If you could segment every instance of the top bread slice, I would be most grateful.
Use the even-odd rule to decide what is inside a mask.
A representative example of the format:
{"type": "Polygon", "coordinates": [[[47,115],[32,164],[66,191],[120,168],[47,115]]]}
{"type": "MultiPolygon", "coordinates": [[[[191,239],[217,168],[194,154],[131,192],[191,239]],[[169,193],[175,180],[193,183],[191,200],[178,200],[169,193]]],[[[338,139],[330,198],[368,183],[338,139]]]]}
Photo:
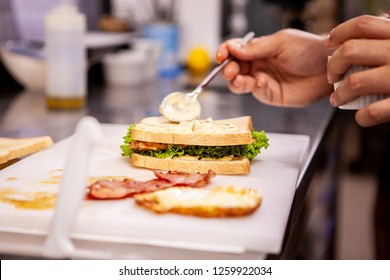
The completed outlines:
{"type": "Polygon", "coordinates": [[[241,117],[219,120],[198,120],[187,122],[174,123],[169,121],[163,117],[151,117],[145,118],[133,127],[131,136],[133,140],[136,140],[149,142],[182,145],[218,146],[243,145],[252,143],[252,120],[250,116],[241,117]]]}
{"type": "Polygon", "coordinates": [[[52,146],[53,142],[49,136],[38,136],[40,137],[22,138],[0,138],[0,164],[6,163],[10,160],[16,159],[21,157],[26,156],[49,147],[52,146]]]}

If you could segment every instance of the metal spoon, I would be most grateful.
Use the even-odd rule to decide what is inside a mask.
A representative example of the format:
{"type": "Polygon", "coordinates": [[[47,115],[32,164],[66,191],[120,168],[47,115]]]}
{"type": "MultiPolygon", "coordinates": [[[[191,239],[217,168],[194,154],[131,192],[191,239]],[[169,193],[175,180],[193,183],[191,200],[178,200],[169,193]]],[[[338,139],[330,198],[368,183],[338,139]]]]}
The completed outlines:
{"type": "MultiPolygon", "coordinates": [[[[161,114],[169,120],[175,122],[185,121],[189,121],[198,118],[200,115],[201,109],[200,104],[197,99],[199,95],[214,77],[234,58],[229,57],[222,62],[219,66],[215,67],[203,81],[196,87],[194,91],[189,93],[175,92],[169,94],[165,97],[160,105],[159,109],[161,114]]],[[[250,32],[241,39],[241,44],[244,45],[248,43],[255,36],[254,32],[250,32]]]]}

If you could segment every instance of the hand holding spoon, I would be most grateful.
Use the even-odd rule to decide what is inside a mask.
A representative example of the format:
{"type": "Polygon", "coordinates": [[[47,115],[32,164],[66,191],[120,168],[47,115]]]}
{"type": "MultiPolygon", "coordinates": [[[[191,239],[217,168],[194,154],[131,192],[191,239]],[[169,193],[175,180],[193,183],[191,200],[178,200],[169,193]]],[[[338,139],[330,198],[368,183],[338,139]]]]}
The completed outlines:
{"type": "MultiPolygon", "coordinates": [[[[169,120],[175,122],[185,121],[189,121],[197,118],[200,116],[201,108],[200,104],[197,99],[199,95],[214,77],[234,58],[229,57],[222,62],[219,66],[215,67],[205,79],[196,87],[194,91],[189,93],[175,92],[171,93],[164,98],[159,108],[161,114],[169,120]]],[[[254,32],[250,32],[241,39],[241,44],[244,45],[248,43],[255,36],[254,32]]]]}

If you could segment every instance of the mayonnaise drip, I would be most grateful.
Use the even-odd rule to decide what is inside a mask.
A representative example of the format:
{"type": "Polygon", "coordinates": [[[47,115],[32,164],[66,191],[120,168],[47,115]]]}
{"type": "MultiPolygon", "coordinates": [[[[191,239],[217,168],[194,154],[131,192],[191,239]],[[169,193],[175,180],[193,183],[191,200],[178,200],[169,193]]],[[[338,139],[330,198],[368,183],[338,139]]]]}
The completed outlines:
{"type": "Polygon", "coordinates": [[[178,133],[217,133],[235,132],[239,131],[239,127],[237,125],[226,122],[220,121],[215,121],[211,118],[202,120],[182,121],[178,123],[166,122],[140,123],[136,126],[141,129],[146,129],[156,131],[166,131],[178,133]]]}

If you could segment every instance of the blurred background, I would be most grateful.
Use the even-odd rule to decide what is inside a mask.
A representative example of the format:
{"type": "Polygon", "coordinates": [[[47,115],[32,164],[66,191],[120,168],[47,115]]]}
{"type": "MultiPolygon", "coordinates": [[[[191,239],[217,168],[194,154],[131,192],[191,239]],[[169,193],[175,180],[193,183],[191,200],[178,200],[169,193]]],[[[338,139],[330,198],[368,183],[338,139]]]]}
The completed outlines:
{"type": "MultiPolygon", "coordinates": [[[[134,78],[139,72],[140,63],[156,56],[157,70],[151,64],[148,71],[156,75],[178,75],[182,69],[188,69],[195,74],[203,75],[213,63],[216,48],[225,39],[244,35],[249,30],[254,31],[257,36],[269,34],[284,28],[296,28],[319,34],[326,34],[337,24],[353,17],[363,14],[376,15],[390,9],[390,1],[379,0],[202,0],[80,0],[74,2],[82,13],[86,15],[89,38],[88,49],[89,64],[88,77],[88,85],[108,83],[112,85],[127,85],[132,82],[129,75],[122,79],[115,71],[117,66],[126,67],[137,66],[134,78]],[[146,58],[139,62],[131,53],[119,52],[127,49],[148,51],[146,58]],[[144,39],[165,42],[166,46],[159,48],[144,39]],[[127,61],[129,65],[121,65],[127,61]]],[[[308,211],[309,230],[306,234],[312,241],[310,247],[301,244],[302,258],[310,257],[319,259],[331,256],[341,259],[376,259],[373,223],[378,182],[377,177],[380,156],[383,152],[385,144],[382,140],[387,127],[383,126],[367,129],[359,128],[354,121],[353,112],[342,112],[343,126],[339,148],[341,156],[336,172],[329,172],[324,163],[324,170],[314,178],[316,186],[309,195],[311,206],[308,211]],[[329,190],[335,190],[324,185],[331,180],[324,180],[336,173],[338,177],[338,188],[339,195],[337,201],[329,201],[329,190]],[[336,246],[329,246],[329,235],[333,228],[337,231],[336,239],[330,242],[336,246]],[[328,212],[337,209],[336,220],[328,220],[328,212]],[[338,207],[333,208],[331,203],[337,203],[338,207]]],[[[17,42],[22,46],[19,51],[29,54],[39,61],[39,52],[44,46],[44,17],[54,7],[63,1],[57,0],[0,0],[0,41],[3,45],[10,40],[17,42]]],[[[4,55],[0,61],[0,90],[12,89],[16,92],[25,87],[39,88],[40,85],[23,84],[23,77],[19,77],[6,64],[4,55]]],[[[1,104],[0,109],[5,108],[6,104],[1,104]]]]}
{"type": "MultiPolygon", "coordinates": [[[[175,48],[175,62],[181,67],[190,65],[194,68],[207,68],[213,61],[213,57],[218,44],[225,39],[244,35],[249,30],[254,31],[258,36],[272,33],[282,28],[291,27],[309,31],[318,34],[326,33],[338,23],[355,16],[362,14],[377,14],[381,11],[386,10],[387,1],[381,0],[297,0],[293,1],[283,0],[215,0],[211,1],[203,0],[196,1],[190,0],[79,0],[73,1],[87,18],[87,28],[89,32],[119,33],[137,37],[153,36],[153,30],[147,33],[147,26],[157,23],[173,23],[177,29],[177,42],[175,48]],[[199,65],[194,65],[189,62],[191,54],[197,58],[199,65]],[[203,60],[198,58],[203,56],[203,60]]],[[[42,44],[44,36],[44,18],[53,8],[65,0],[0,0],[0,41],[17,40],[35,46],[42,44]]],[[[0,66],[2,86],[14,82],[2,64],[0,66]]],[[[108,38],[92,38],[102,44],[104,40],[113,40],[108,38]]],[[[99,71],[95,71],[92,76],[97,75],[99,71]]],[[[99,77],[95,80],[103,80],[99,77]]]]}

